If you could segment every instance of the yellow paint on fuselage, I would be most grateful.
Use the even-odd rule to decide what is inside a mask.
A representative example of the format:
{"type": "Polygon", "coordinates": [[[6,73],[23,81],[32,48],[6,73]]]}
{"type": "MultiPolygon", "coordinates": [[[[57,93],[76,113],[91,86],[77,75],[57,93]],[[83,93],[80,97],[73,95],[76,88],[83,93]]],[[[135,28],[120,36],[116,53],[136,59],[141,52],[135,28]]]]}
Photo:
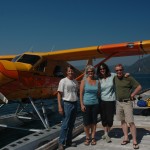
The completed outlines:
{"type": "Polygon", "coordinates": [[[144,40],[146,41],[142,41],[142,46],[146,53],[149,54],[150,54],[150,40],[144,40]]]}
{"type": "Polygon", "coordinates": [[[5,60],[0,60],[0,63],[2,63],[5,69],[8,70],[16,70],[25,71],[29,71],[32,67],[32,65],[18,62],[12,62],[5,60]]]}
{"type": "Polygon", "coordinates": [[[17,70],[24,71],[30,71],[32,69],[32,65],[31,64],[27,64],[19,62],[15,62],[14,64],[15,64],[17,70]]]}

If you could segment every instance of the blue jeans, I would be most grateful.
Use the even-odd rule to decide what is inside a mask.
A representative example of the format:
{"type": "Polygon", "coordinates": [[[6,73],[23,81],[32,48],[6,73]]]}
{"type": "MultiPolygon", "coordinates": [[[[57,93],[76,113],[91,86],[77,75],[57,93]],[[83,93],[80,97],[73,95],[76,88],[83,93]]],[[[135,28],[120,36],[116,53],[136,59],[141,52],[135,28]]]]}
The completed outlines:
{"type": "Polygon", "coordinates": [[[72,141],[72,132],[74,127],[75,119],[76,121],[77,109],[77,102],[64,102],[63,105],[64,109],[64,113],[62,123],[60,134],[59,139],[59,144],[64,144],[73,142],[72,141]]]}

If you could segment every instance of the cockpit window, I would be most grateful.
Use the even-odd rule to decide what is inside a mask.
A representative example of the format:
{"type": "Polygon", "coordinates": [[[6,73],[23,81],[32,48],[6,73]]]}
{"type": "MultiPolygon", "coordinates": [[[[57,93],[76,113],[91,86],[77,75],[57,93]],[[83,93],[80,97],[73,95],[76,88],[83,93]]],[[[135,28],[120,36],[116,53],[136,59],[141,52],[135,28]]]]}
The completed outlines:
{"type": "Polygon", "coordinates": [[[44,72],[45,70],[46,65],[47,67],[47,61],[44,61],[38,65],[36,69],[37,71],[44,72]]]}
{"type": "Polygon", "coordinates": [[[62,69],[62,67],[61,66],[57,66],[54,68],[54,72],[53,73],[55,77],[58,77],[63,78],[64,76],[62,69]]]}
{"type": "Polygon", "coordinates": [[[24,55],[17,60],[17,62],[21,62],[33,65],[41,58],[39,56],[35,55],[24,54],[24,55]]]}
{"type": "Polygon", "coordinates": [[[21,55],[18,55],[10,61],[15,62],[17,61],[17,60],[21,55]]]}

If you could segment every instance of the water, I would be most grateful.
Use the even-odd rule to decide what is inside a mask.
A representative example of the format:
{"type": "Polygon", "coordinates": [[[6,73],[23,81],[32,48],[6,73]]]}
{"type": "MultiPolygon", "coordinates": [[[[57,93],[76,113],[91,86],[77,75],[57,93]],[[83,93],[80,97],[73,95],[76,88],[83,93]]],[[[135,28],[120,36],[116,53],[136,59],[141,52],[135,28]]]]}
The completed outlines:
{"type": "Polygon", "coordinates": [[[143,91],[145,89],[146,89],[150,88],[150,74],[134,74],[132,75],[142,86],[143,91]]]}
{"type": "MultiPolygon", "coordinates": [[[[1,136],[0,137],[0,148],[1,148],[13,141],[23,137],[27,135],[32,133],[33,132],[19,130],[13,129],[4,129],[0,131],[1,136]]],[[[53,100],[49,100],[45,101],[48,112],[49,123],[51,127],[52,126],[61,122],[61,117],[58,113],[57,108],[57,100],[55,99],[51,99],[53,100]]],[[[150,88],[150,74],[132,74],[132,75],[142,86],[143,91],[145,89],[150,88]]],[[[15,113],[17,106],[17,104],[8,104],[8,105],[1,108],[0,109],[0,114],[3,115],[11,113],[11,114],[15,113]]],[[[44,128],[41,122],[42,121],[36,121],[32,122],[29,122],[22,125],[21,127],[28,128],[33,128],[42,129],[44,128]]],[[[79,103],[78,106],[78,115],[79,117],[81,113],[79,103]]],[[[29,112],[33,114],[36,113],[31,109],[32,107],[30,106],[29,112]]]]}
{"type": "MultiPolygon", "coordinates": [[[[33,133],[34,132],[21,130],[7,128],[3,128],[3,130],[1,130],[2,128],[0,127],[0,135],[1,133],[0,140],[0,149],[5,146],[12,142],[14,142],[13,141],[28,135],[33,133]]],[[[57,124],[61,123],[62,118],[61,115],[59,115],[57,108],[57,100],[55,99],[51,99],[53,100],[46,100],[44,101],[46,110],[47,110],[47,115],[49,122],[50,127],[55,126],[53,125],[57,124]]],[[[41,121],[37,120],[33,120],[35,121],[31,121],[24,123],[22,124],[24,125],[18,126],[21,128],[30,129],[44,129],[44,127],[41,121]]],[[[14,114],[16,110],[18,105],[16,104],[8,104],[0,109],[0,113],[2,117],[2,115],[10,114],[14,114]]],[[[34,116],[36,115],[35,111],[33,110],[31,105],[29,105],[28,112],[34,116]]],[[[78,108],[78,116],[80,116],[80,108],[78,108]]],[[[80,107],[79,103],[78,102],[78,107],[80,107]]]]}

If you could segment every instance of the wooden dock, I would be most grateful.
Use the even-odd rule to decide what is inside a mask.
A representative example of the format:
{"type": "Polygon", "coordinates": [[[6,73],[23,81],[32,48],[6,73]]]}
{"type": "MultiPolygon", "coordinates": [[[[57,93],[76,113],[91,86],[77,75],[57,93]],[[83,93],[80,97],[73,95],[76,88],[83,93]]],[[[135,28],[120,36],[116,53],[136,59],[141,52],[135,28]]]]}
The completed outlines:
{"type": "MultiPolygon", "coordinates": [[[[129,133],[130,143],[126,145],[122,146],[121,143],[123,139],[123,135],[122,130],[120,127],[120,122],[115,119],[114,121],[114,125],[110,133],[110,135],[112,142],[110,143],[106,143],[106,141],[102,139],[103,131],[100,121],[97,125],[97,131],[96,136],[97,144],[94,146],[91,145],[87,146],[84,145],[85,135],[84,131],[83,133],[83,128],[82,124],[78,129],[75,130],[74,134],[75,138],[72,140],[77,143],[77,147],[67,147],[66,150],[77,150],[75,149],[84,150],[97,150],[101,149],[106,150],[133,150],[133,146],[130,131],[129,133]]],[[[150,148],[150,116],[143,116],[135,115],[135,122],[137,129],[137,138],[140,148],[140,150],[149,150],[150,148]]],[[[58,145],[57,144],[58,138],[55,139],[36,149],[37,150],[56,150],[58,145]]]]}

